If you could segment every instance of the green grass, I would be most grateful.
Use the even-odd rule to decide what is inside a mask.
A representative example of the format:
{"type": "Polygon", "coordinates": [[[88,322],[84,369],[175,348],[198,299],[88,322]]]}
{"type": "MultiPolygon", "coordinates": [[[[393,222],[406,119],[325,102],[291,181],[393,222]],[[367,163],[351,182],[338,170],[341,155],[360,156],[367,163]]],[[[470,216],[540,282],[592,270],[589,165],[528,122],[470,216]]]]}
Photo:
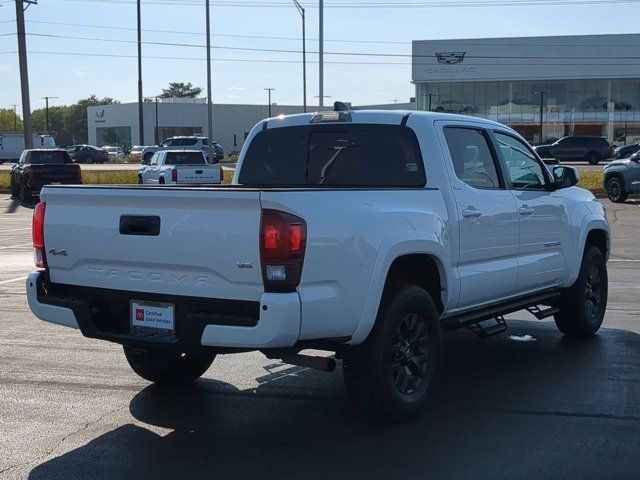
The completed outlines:
{"type": "Polygon", "coordinates": [[[8,171],[0,171],[0,189],[9,189],[10,187],[10,172],[8,171]]]}
{"type": "Polygon", "coordinates": [[[578,185],[583,188],[590,190],[593,194],[604,194],[604,189],[603,184],[604,176],[603,172],[599,171],[583,171],[579,172],[580,179],[578,185]]]}
{"type": "MultiPolygon", "coordinates": [[[[83,184],[133,184],[137,183],[137,171],[83,171],[83,184]]],[[[603,173],[599,171],[582,171],[580,174],[580,181],[578,185],[591,191],[595,194],[600,194],[604,193],[603,184],[603,173]]],[[[10,185],[10,177],[8,171],[0,171],[0,189],[8,189],[10,185]]],[[[230,184],[233,176],[233,171],[225,170],[224,179],[225,184],[230,184]]]]}

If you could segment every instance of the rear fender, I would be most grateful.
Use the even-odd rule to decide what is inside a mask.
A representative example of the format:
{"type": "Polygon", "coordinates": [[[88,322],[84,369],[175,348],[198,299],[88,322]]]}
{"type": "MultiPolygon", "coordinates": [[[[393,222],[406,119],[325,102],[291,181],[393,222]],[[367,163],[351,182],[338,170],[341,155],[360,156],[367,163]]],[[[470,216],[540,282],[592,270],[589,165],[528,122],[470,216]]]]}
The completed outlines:
{"type": "Polygon", "coordinates": [[[410,239],[406,239],[406,232],[403,232],[403,239],[399,240],[395,235],[388,236],[382,242],[373,271],[361,318],[349,344],[360,344],[366,339],[374,325],[378,314],[388,273],[391,266],[396,259],[404,255],[417,254],[429,255],[433,258],[439,270],[442,286],[442,301],[445,311],[451,302],[451,293],[458,291],[458,279],[453,277],[451,269],[444,266],[451,265],[450,254],[448,250],[448,240],[440,238],[434,234],[420,235],[410,239]]]}

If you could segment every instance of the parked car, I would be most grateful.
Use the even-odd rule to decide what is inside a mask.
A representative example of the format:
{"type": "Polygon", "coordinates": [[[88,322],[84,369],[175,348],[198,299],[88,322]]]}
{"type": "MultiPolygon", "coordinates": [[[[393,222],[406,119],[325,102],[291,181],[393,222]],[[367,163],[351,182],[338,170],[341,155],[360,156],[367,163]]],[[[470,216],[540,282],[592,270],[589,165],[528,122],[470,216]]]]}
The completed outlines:
{"type": "Polygon", "coordinates": [[[124,158],[125,154],[122,148],[118,146],[103,146],[102,149],[106,151],[110,159],[111,158],[112,158],[116,160],[120,160],[124,158]]]}
{"type": "Polygon", "coordinates": [[[66,150],[73,160],[78,163],[84,163],[88,164],[99,163],[103,163],[108,162],[109,156],[107,151],[98,147],[90,145],[75,145],[66,150]]]}
{"type": "Polygon", "coordinates": [[[60,149],[29,149],[23,151],[19,160],[10,170],[10,187],[12,196],[26,203],[39,194],[44,185],[59,185],[82,184],[82,176],[80,166],[73,163],[67,151],[60,149]]]}
{"type": "MultiPolygon", "coordinates": [[[[12,133],[0,133],[0,164],[7,162],[17,162],[25,148],[24,135],[21,133],[12,133]]],[[[55,142],[52,136],[33,134],[33,138],[32,143],[34,148],[45,149],[52,149],[56,148],[55,142]]]]}
{"type": "Polygon", "coordinates": [[[539,156],[543,158],[553,158],[559,161],[587,161],[592,165],[597,165],[600,161],[614,157],[614,146],[606,140],[606,138],[598,136],[566,136],[552,144],[540,145],[533,148],[539,156]]]}
{"type": "Polygon", "coordinates": [[[632,155],[640,150],[640,143],[633,143],[635,144],[626,145],[618,147],[614,149],[614,159],[619,159],[628,158],[632,155]]]}
{"type": "Polygon", "coordinates": [[[504,125],[484,119],[427,112],[387,111],[349,111],[341,110],[268,119],[252,128],[233,176],[237,188],[215,187],[202,189],[99,186],[88,188],[46,187],[33,216],[35,252],[66,251],[69,255],[36,255],[38,269],[26,281],[29,307],[41,320],[79,329],[85,336],[123,344],[126,359],[137,374],[153,383],[192,383],[209,368],[217,355],[258,349],[271,358],[330,372],[336,365],[334,358],[299,353],[305,349],[325,350],[341,356],[348,395],[361,412],[385,419],[404,420],[423,412],[434,378],[442,368],[442,330],[469,328],[482,337],[503,332],[507,327],[502,315],[525,308],[539,319],[554,317],[557,327],[568,337],[592,336],[602,324],[607,302],[607,262],[611,239],[603,205],[589,192],[577,187],[578,172],[569,166],[554,167],[552,175],[519,134],[504,125]]]}
{"type": "Polygon", "coordinates": [[[614,160],[604,167],[604,186],[608,197],[612,202],[619,203],[625,202],[629,194],[640,192],[640,150],[627,158],[614,160]]]}
{"type": "Polygon", "coordinates": [[[477,111],[477,106],[469,105],[457,100],[443,100],[434,108],[435,112],[461,113],[469,114],[473,113],[477,111]]]}
{"type": "Polygon", "coordinates": [[[138,184],[164,184],[171,185],[194,184],[219,184],[223,182],[223,171],[221,165],[210,165],[203,152],[199,151],[168,150],[154,153],[151,158],[149,165],[143,165],[139,171],[138,184]]]}
{"type": "MultiPolygon", "coordinates": [[[[176,136],[164,140],[161,145],[144,147],[142,154],[143,162],[149,162],[151,157],[155,152],[165,150],[201,150],[209,160],[209,142],[207,137],[199,136],[176,136]]],[[[211,163],[215,163],[224,157],[222,146],[215,142],[213,142],[214,146],[214,157],[210,159],[211,163]]]]}
{"type": "Polygon", "coordinates": [[[133,146],[131,150],[128,154],[131,160],[136,160],[142,162],[142,152],[145,147],[143,146],[133,146]]]}

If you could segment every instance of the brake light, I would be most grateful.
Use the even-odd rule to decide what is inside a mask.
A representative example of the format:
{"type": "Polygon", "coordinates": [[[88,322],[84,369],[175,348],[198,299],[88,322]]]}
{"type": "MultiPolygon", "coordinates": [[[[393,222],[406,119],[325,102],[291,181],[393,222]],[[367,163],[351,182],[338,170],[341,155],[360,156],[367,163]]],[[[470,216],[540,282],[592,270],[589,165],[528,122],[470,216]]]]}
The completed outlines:
{"type": "Polygon", "coordinates": [[[41,202],[36,205],[34,210],[32,222],[32,237],[34,249],[34,254],[36,267],[41,268],[45,268],[47,267],[45,251],[44,236],[44,222],[46,207],[46,203],[41,202]]]}
{"type": "Polygon", "coordinates": [[[175,169],[172,170],[171,177],[172,182],[177,182],[177,169],[173,168],[175,169]]]}
{"type": "Polygon", "coordinates": [[[209,147],[208,146],[205,146],[201,147],[201,150],[205,152],[208,152],[209,151],[209,147]]]}
{"type": "Polygon", "coordinates": [[[262,211],[260,234],[260,252],[263,280],[266,292],[294,292],[300,283],[306,245],[306,239],[307,233],[305,221],[297,216],[281,211],[266,209],[262,211]]]}

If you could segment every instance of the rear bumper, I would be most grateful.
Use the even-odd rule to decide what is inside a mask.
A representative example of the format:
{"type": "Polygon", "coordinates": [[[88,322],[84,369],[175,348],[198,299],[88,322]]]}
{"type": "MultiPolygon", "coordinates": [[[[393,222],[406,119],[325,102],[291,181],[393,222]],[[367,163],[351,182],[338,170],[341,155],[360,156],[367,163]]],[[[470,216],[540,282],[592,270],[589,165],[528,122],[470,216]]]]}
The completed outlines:
{"type": "Polygon", "coordinates": [[[48,285],[45,272],[37,271],[29,275],[26,285],[29,306],[36,317],[47,322],[80,329],[84,336],[136,347],[160,349],[179,352],[210,348],[265,349],[292,347],[298,340],[300,329],[300,300],[297,293],[276,294],[272,293],[263,294],[260,302],[254,302],[186,297],[169,297],[162,295],[55,285],[48,285]],[[129,328],[129,317],[128,304],[131,299],[174,303],[176,307],[176,334],[149,334],[132,333],[129,328]]]}

